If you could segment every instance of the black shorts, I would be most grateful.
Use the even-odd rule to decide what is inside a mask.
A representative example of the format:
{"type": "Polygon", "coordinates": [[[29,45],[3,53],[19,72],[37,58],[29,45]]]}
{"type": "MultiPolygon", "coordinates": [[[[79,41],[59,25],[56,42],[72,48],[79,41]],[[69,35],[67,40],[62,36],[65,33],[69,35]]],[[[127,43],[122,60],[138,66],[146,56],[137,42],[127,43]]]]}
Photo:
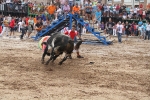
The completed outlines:
{"type": "Polygon", "coordinates": [[[113,35],[113,29],[108,29],[108,34],[113,35]]]}
{"type": "Polygon", "coordinates": [[[14,30],[14,28],[10,27],[10,31],[13,32],[14,30]]]}
{"type": "Polygon", "coordinates": [[[91,14],[93,12],[86,12],[86,14],[91,14]]]}
{"type": "Polygon", "coordinates": [[[125,30],[125,34],[128,35],[132,34],[131,33],[129,30],[125,30]]]}

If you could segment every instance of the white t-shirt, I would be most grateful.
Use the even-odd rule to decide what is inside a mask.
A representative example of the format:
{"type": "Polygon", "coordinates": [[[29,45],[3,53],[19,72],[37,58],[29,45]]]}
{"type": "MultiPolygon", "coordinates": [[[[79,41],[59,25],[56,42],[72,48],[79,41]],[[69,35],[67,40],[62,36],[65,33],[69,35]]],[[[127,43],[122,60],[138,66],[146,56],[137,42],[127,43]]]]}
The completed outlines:
{"type": "Polygon", "coordinates": [[[138,9],[136,8],[134,8],[134,13],[137,13],[138,9]]]}
{"type": "Polygon", "coordinates": [[[146,30],[149,31],[150,31],[150,24],[147,24],[146,26],[146,30]]]}
{"type": "Polygon", "coordinates": [[[22,21],[20,27],[21,28],[25,28],[25,23],[26,22],[22,21]]]}
{"type": "Polygon", "coordinates": [[[117,24],[117,32],[122,33],[124,32],[122,32],[123,28],[123,25],[121,24],[117,24]]]}
{"type": "Polygon", "coordinates": [[[56,12],[59,14],[63,13],[62,12],[62,9],[60,7],[56,12]]]}
{"type": "Polygon", "coordinates": [[[11,23],[12,18],[13,17],[9,16],[7,18],[9,23],[10,21],[11,23]]]}
{"type": "Polygon", "coordinates": [[[122,16],[124,20],[125,19],[128,17],[125,15],[122,16]]]}
{"type": "Polygon", "coordinates": [[[21,22],[18,22],[19,27],[21,24],[21,22]]]}
{"type": "Polygon", "coordinates": [[[114,5],[113,7],[113,11],[116,11],[116,7],[114,5]]]}
{"type": "Polygon", "coordinates": [[[130,9],[130,14],[133,14],[133,9],[130,9]]]}
{"type": "Polygon", "coordinates": [[[143,10],[143,15],[146,15],[145,10],[143,10]]]}

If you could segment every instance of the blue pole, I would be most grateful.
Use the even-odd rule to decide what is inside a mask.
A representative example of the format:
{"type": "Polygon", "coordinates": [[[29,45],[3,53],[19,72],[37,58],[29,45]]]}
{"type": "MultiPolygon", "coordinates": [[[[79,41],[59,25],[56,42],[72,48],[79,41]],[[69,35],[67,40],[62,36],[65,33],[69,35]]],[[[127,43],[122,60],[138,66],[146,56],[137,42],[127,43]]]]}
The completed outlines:
{"type": "Polygon", "coordinates": [[[72,16],[74,15],[70,14],[69,15],[70,18],[69,23],[69,31],[72,27],[72,16]]]}

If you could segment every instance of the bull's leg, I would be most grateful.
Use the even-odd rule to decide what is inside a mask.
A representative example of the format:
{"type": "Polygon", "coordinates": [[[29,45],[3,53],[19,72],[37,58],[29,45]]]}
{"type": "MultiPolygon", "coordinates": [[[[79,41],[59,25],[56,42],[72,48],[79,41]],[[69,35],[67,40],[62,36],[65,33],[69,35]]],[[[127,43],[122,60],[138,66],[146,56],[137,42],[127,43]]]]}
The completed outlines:
{"type": "Polygon", "coordinates": [[[51,55],[49,60],[44,64],[47,65],[48,65],[50,61],[54,58],[54,49],[52,49],[51,55]]]}
{"type": "Polygon", "coordinates": [[[46,53],[44,52],[42,56],[41,63],[44,64],[44,60],[46,53]]]}
{"type": "Polygon", "coordinates": [[[47,53],[48,48],[46,47],[42,56],[42,60],[41,58],[42,64],[44,64],[44,59],[47,53]]]}
{"type": "Polygon", "coordinates": [[[64,58],[59,62],[59,65],[61,65],[67,58],[68,57],[71,55],[67,54],[66,54],[64,58]]]}
{"type": "Polygon", "coordinates": [[[52,60],[53,63],[59,55],[55,55],[52,60]]]}
{"type": "Polygon", "coordinates": [[[61,53],[55,55],[53,58],[52,62],[54,62],[59,55],[63,54],[63,52],[59,52],[61,53]]]}
{"type": "Polygon", "coordinates": [[[51,60],[52,60],[54,56],[52,55],[51,55],[49,60],[44,64],[47,65],[48,65],[51,60]]]}

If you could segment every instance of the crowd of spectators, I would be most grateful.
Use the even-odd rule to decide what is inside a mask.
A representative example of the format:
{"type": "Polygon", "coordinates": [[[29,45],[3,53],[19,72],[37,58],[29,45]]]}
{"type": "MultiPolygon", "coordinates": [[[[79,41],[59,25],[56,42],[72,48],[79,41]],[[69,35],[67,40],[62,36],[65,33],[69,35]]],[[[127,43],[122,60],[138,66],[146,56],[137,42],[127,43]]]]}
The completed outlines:
{"type": "MultiPolygon", "coordinates": [[[[17,7],[18,3],[21,7],[25,7],[22,5],[28,5],[30,12],[30,13],[34,13],[37,15],[35,16],[28,16],[24,17],[20,16],[14,17],[9,16],[1,17],[1,26],[3,26],[3,29],[1,29],[1,33],[0,37],[7,29],[8,28],[10,28],[10,34],[7,33],[11,38],[13,34],[16,29],[20,32],[21,29],[22,34],[20,38],[23,39],[24,34],[28,33],[27,37],[29,38],[33,30],[38,28],[42,26],[42,28],[44,28],[49,25],[52,21],[57,20],[60,16],[65,15],[65,17],[68,13],[77,14],[85,20],[92,23],[97,23],[97,28],[102,30],[107,34],[113,35],[115,36],[117,32],[117,28],[118,24],[123,26],[122,30],[122,34],[126,34],[127,36],[132,35],[137,35],[135,36],[141,35],[141,37],[145,39],[146,33],[147,35],[149,40],[150,39],[150,35],[149,28],[147,31],[147,28],[149,24],[149,20],[150,16],[148,12],[150,8],[150,4],[147,5],[147,8],[144,8],[142,4],[138,5],[133,8],[129,6],[125,5],[117,4],[112,5],[110,4],[103,4],[97,0],[89,1],[91,0],[81,0],[81,2],[73,0],[55,0],[55,2],[51,3],[44,4],[43,2],[39,3],[37,1],[31,2],[27,0],[16,0],[10,1],[12,0],[7,0],[5,3],[9,4],[9,9],[13,9],[18,10],[23,9],[18,6],[17,7]],[[107,17],[112,19],[113,18],[119,17],[124,20],[127,19],[139,19],[141,20],[137,23],[133,22],[128,22],[114,21],[110,20],[109,22],[105,22],[102,20],[102,16],[103,18],[107,17]],[[147,22],[143,24],[143,20],[147,20],[147,22]],[[128,24],[128,26],[126,29],[126,24],[128,24]]],[[[41,30],[37,30],[35,31],[39,31],[41,30]]]]}

